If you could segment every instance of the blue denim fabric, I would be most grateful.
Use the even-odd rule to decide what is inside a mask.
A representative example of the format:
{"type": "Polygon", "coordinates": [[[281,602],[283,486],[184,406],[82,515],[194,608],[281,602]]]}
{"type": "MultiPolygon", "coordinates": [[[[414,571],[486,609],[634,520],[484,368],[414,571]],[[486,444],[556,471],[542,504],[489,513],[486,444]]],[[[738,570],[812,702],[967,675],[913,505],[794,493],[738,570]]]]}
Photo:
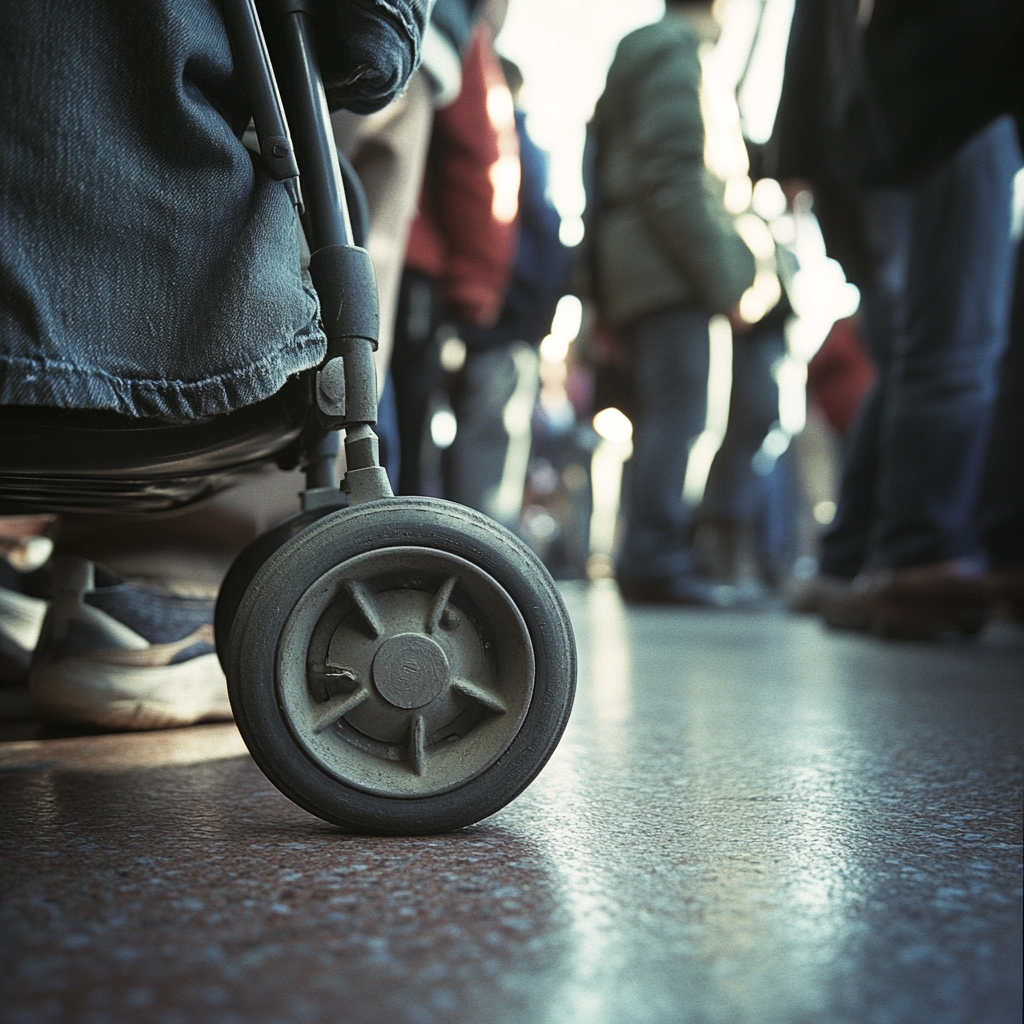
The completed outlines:
{"type": "Polygon", "coordinates": [[[380,110],[402,89],[420,61],[420,44],[433,0],[318,0],[312,7],[320,63],[329,105],[365,114],[380,110]]]}
{"type": "MultiPolygon", "coordinates": [[[[283,185],[270,179],[238,140],[250,116],[215,0],[47,0],[5,0],[0,6],[0,332],[0,403],[110,410],[131,416],[183,421],[224,413],[269,397],[293,374],[321,361],[325,348],[315,295],[300,270],[298,224],[283,185]]],[[[348,46],[357,61],[345,98],[379,107],[404,83],[416,60],[427,0],[350,0],[325,6],[350,16],[348,46]]]]}
{"type": "Polygon", "coordinates": [[[984,478],[979,505],[979,527],[991,568],[1001,570],[1024,566],[1024,400],[1024,257],[1024,239],[1017,245],[1010,339],[1000,370],[1000,390],[993,416],[984,478]]]}
{"type": "Polygon", "coordinates": [[[889,231],[890,259],[877,287],[865,295],[865,321],[871,350],[879,366],[879,380],[860,415],[845,463],[837,520],[822,545],[822,569],[834,575],[852,576],[865,565],[904,566],[960,558],[980,558],[983,553],[975,530],[974,514],[996,388],[998,362],[1007,341],[1013,259],[1009,233],[1013,174],[1021,164],[1012,121],[1005,117],[993,122],[918,186],[902,194],[888,190],[877,197],[889,231]]]}
{"type": "Polygon", "coordinates": [[[681,498],[691,446],[705,426],[709,361],[708,313],[693,309],[675,308],[641,317],[622,332],[633,361],[636,397],[632,456],[625,468],[622,497],[623,539],[616,561],[616,575],[630,580],[653,581],[693,575],[695,567],[691,543],[693,512],[681,498]]]}
{"type": "Polygon", "coordinates": [[[782,330],[775,326],[757,326],[749,334],[734,338],[732,384],[726,432],[710,469],[700,509],[701,516],[727,519],[750,525],[757,521],[767,497],[766,479],[753,471],[752,462],[779,415],[778,385],[773,374],[774,367],[786,354],[786,343],[782,330]]]}

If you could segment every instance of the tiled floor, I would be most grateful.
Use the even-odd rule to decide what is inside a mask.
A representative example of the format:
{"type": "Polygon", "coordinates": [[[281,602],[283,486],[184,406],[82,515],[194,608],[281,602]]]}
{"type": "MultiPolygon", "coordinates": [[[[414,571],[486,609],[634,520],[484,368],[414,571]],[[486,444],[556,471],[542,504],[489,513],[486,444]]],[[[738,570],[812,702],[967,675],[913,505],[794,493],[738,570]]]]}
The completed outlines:
{"type": "Polygon", "coordinates": [[[538,781],[510,807],[474,828],[441,838],[379,839],[345,836],[290,804],[254,768],[231,725],[149,734],[0,743],[0,842],[3,848],[0,1019],[6,1024],[45,1022],[188,1024],[508,1022],[579,1024],[1017,1024],[1021,1010],[1021,836],[1024,634],[1007,626],[991,627],[979,643],[901,644],[825,632],[814,621],[783,616],[624,609],[611,585],[566,588],[580,645],[581,675],[576,710],[560,749],[538,781]]]}

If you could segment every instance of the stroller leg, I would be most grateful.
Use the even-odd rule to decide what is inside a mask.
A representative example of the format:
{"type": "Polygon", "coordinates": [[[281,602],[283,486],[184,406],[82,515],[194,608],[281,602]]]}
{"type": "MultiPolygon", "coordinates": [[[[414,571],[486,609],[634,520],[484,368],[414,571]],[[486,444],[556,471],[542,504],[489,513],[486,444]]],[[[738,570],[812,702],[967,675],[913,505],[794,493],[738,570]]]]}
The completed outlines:
{"type": "Polygon", "coordinates": [[[463,506],[431,499],[394,498],[378,456],[375,352],[379,327],[376,282],[367,250],[354,245],[338,158],[310,32],[308,0],[279,2],[283,102],[295,137],[313,282],[319,296],[328,353],[316,376],[316,413],[321,428],[345,430],[349,506],[329,510],[341,494],[330,485],[329,438],[308,448],[304,510],[276,527],[240,555],[221,590],[214,627],[236,723],[257,764],[281,791],[312,813],[348,829],[385,834],[433,833],[462,827],[493,813],[521,792],[544,766],[567,723],[575,685],[575,651],[568,613],[549,575],[527,546],[492,520],[463,506]]]}

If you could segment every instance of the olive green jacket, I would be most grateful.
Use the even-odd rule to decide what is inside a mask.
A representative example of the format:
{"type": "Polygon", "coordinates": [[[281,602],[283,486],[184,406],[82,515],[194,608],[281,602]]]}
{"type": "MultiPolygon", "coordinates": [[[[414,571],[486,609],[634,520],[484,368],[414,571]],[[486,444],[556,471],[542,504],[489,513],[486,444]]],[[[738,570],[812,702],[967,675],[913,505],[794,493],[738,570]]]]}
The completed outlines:
{"type": "Polygon", "coordinates": [[[754,258],[723,209],[723,184],[707,171],[704,162],[704,130],[699,99],[700,71],[697,36],[684,19],[671,16],[630,33],[620,42],[591,126],[596,144],[596,180],[599,199],[592,215],[594,290],[601,311],[611,328],[621,327],[643,315],[682,304],[722,313],[733,307],[755,278],[754,258]]]}

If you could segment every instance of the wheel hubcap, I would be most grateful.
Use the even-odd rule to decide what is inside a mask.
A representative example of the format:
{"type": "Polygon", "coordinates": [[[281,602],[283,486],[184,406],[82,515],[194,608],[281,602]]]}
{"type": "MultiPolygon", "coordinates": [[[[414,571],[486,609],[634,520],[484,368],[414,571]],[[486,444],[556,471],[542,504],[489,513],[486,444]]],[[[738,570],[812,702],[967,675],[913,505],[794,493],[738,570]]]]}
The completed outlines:
{"type": "Polygon", "coordinates": [[[448,685],[450,673],[449,663],[442,648],[429,637],[413,633],[405,633],[391,637],[382,644],[374,657],[372,667],[373,680],[381,696],[398,708],[411,709],[423,707],[435,699],[448,685]]]}
{"type": "Polygon", "coordinates": [[[285,717],[302,750],[321,768],[350,785],[379,795],[406,797],[436,795],[460,786],[485,770],[507,750],[526,717],[534,686],[534,657],[528,631],[516,605],[497,581],[464,558],[432,548],[396,547],[369,552],[332,567],[308,588],[289,616],[279,640],[276,668],[278,694],[285,717]]]}

